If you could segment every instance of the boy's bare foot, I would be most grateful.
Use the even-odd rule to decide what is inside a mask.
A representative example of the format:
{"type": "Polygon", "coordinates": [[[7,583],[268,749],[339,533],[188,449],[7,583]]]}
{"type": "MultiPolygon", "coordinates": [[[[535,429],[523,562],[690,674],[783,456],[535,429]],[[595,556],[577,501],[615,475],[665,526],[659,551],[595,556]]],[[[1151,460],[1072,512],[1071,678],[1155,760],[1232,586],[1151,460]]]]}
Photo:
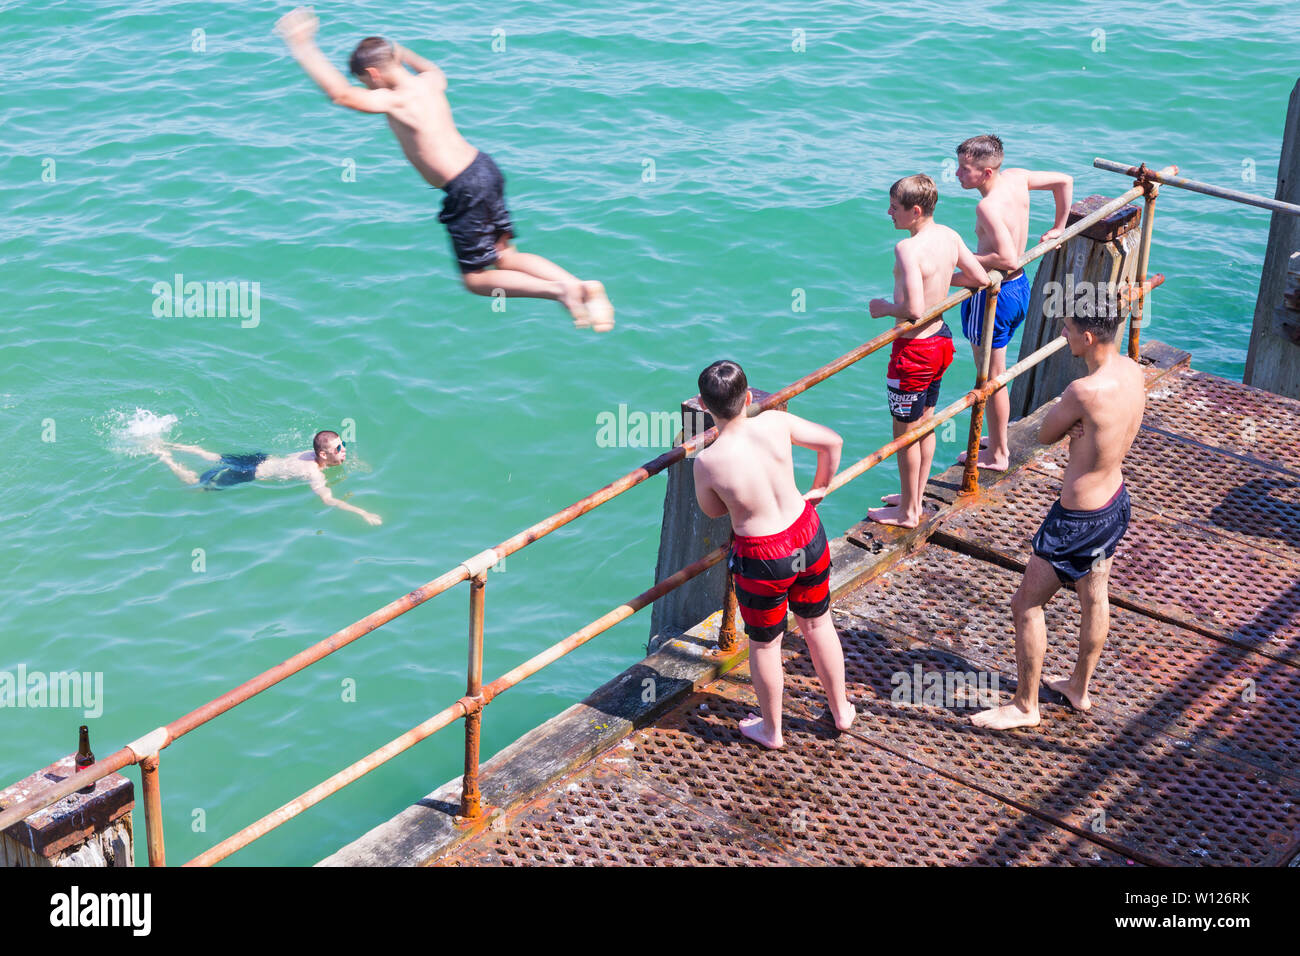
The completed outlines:
{"type": "Polygon", "coordinates": [[[582,328],[592,325],[592,320],[585,299],[585,291],[581,282],[562,284],[562,292],[558,301],[569,311],[576,327],[582,328]]]}
{"type": "Polygon", "coordinates": [[[764,719],[751,712],[739,722],[739,729],[744,736],[770,749],[782,749],[783,741],[779,732],[774,734],[767,730],[764,719]]]}
{"type": "Polygon", "coordinates": [[[884,505],[891,506],[899,506],[901,503],[901,494],[895,493],[882,496],[881,500],[884,505]]]}
{"type": "Polygon", "coordinates": [[[986,710],[973,716],[969,719],[976,726],[988,729],[1001,730],[1036,726],[1041,720],[1036,706],[1031,713],[1020,709],[1015,703],[986,710]]]}
{"type": "MultiPolygon", "coordinates": [[[[1006,472],[1009,466],[1009,455],[996,456],[984,449],[979,455],[977,461],[977,467],[996,472],[1006,472]]],[[[958,463],[965,464],[967,453],[961,452],[958,458],[958,463]]]]}
{"type": "Polygon", "coordinates": [[[614,308],[607,295],[603,284],[594,280],[583,281],[585,304],[590,317],[590,324],[594,331],[599,332],[608,331],[614,327],[614,308]]]}
{"type": "Polygon", "coordinates": [[[1086,691],[1081,694],[1075,690],[1070,679],[1063,677],[1047,677],[1044,682],[1050,689],[1065,696],[1076,710],[1085,711],[1091,708],[1091,701],[1086,691]]]}
{"type": "Polygon", "coordinates": [[[909,515],[897,506],[887,507],[868,510],[868,518],[878,523],[906,528],[915,528],[919,523],[920,515],[913,516],[909,515]]]}
{"type": "Polygon", "coordinates": [[[856,720],[857,712],[854,706],[846,697],[838,705],[830,704],[830,713],[837,729],[841,732],[847,731],[856,720]]]}

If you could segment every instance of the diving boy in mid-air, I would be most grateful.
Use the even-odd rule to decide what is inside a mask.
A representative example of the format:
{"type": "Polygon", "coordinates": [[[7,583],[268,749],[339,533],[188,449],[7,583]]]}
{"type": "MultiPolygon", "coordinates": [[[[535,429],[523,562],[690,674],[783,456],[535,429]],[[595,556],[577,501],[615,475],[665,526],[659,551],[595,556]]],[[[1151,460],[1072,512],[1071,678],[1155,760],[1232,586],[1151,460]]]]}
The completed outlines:
{"type": "Polygon", "coordinates": [[[279,479],[304,479],[324,503],[359,515],[372,525],[382,524],[379,516],[335,498],[326,484],[323,469],[342,465],[346,459],[346,445],[335,431],[322,430],[314,436],[313,449],[294,455],[274,457],[265,454],[219,455],[197,446],[165,443],[156,446],[151,450],[186,484],[199,485],[209,489],[226,487],[256,480],[279,479]],[[201,476],[175,460],[172,451],[188,453],[217,464],[201,476]]]}
{"type": "Polygon", "coordinates": [[[698,378],[701,399],[720,430],[715,442],[697,455],[693,465],[697,504],[706,515],[715,518],[730,514],[733,536],[729,565],[734,579],[737,602],[749,641],[751,677],[761,713],[740,720],[740,733],[769,749],[782,748],[783,676],[781,645],[786,628],[787,605],[792,610],[829,703],[829,715],[838,730],[845,731],[857,716],[845,693],[845,671],[842,647],[829,610],[830,551],[815,505],[824,497],[839,461],[843,440],[830,429],[782,411],[769,410],[751,418],[746,412],[753,399],[744,371],[733,361],[715,361],[698,378]],[[804,496],[798,492],[793,472],[792,443],[818,452],[814,488],[804,496]]]}
{"type": "MultiPolygon", "coordinates": [[[[988,275],[958,233],[932,219],[939,193],[931,177],[920,174],[902,178],[891,186],[888,213],[896,228],[909,231],[909,237],[895,244],[894,300],[871,299],[868,310],[873,318],[894,317],[897,324],[917,320],[946,297],[955,266],[962,270],[964,281],[981,286],[989,281],[988,275]]],[[[887,391],[895,439],[934,415],[943,374],[953,360],[952,333],[941,316],[895,339],[887,369],[887,391]]],[[[884,497],[885,507],[868,510],[869,520],[909,528],[918,526],[922,511],[922,497],[936,446],[934,432],[897,452],[901,494],[884,497]]]]}
{"type": "Polygon", "coordinates": [[[447,227],[465,288],[478,295],[544,298],[558,301],[570,312],[576,326],[606,331],[614,326],[614,310],[600,281],[579,279],[544,257],[518,251],[513,242],[514,228],[504,201],[504,176],[490,156],[469,144],[455,127],[446,95],[447,81],[442,71],[433,63],[379,36],[362,39],[350,58],[350,69],[367,87],[354,87],[326,58],[314,42],[319,23],[311,8],[300,7],[280,19],[275,27],[300,65],[335,103],[365,113],[384,113],[407,158],[428,183],[446,193],[438,219],[447,227]]]}
{"type": "MultiPolygon", "coordinates": [[[[977,258],[985,269],[996,269],[1003,273],[995,314],[989,374],[990,379],[1006,371],[1006,347],[1026,316],[1032,287],[1019,262],[1027,247],[1031,190],[1051,190],[1055,200],[1055,225],[1040,237],[1043,242],[1058,237],[1066,226],[1071,205],[1073,178],[1065,173],[1002,167],[1003,143],[996,135],[979,135],[966,140],[957,147],[957,178],[964,189],[977,189],[982,196],[976,207],[977,258]]],[[[1010,397],[1007,389],[1000,389],[987,401],[988,443],[977,459],[978,467],[1004,472],[1009,466],[1008,426],[1010,415],[1010,397]]],[[[977,367],[981,360],[985,295],[977,292],[961,304],[962,329],[972,346],[977,367]]],[[[954,276],[953,285],[975,287],[979,285],[954,276]]],[[[962,453],[958,460],[964,462],[966,455],[962,453]]]]}

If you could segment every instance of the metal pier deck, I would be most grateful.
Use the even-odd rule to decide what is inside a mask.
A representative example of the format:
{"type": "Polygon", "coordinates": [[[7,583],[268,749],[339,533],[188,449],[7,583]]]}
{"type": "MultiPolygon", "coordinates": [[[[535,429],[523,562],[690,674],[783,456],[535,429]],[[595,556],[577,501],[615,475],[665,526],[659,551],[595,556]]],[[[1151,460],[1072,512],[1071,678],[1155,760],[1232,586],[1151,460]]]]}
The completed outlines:
{"type": "MultiPolygon", "coordinates": [[[[899,674],[996,674],[1003,700],[1016,685],[1010,600],[1029,552],[1028,541],[1057,493],[1065,449],[1046,449],[990,487],[974,504],[942,510],[921,550],[834,602],[834,616],[844,644],[850,696],[861,714],[853,730],[838,737],[824,715],[820,688],[800,638],[786,637],[786,750],[767,752],[740,737],[735,724],[756,703],[744,664],[687,697],[679,706],[499,818],[439,861],[445,865],[586,864],[855,864],[1286,865],[1300,850],[1300,403],[1180,367],[1161,378],[1150,393],[1144,427],[1125,465],[1134,521],[1114,561],[1110,636],[1093,684],[1094,709],[1081,715],[1044,687],[1041,725],[998,734],[970,726],[973,701],[895,702],[899,674]]],[[[1048,607],[1049,648],[1044,674],[1066,672],[1073,659],[1078,613],[1075,594],[1062,590],[1048,607]]]]}

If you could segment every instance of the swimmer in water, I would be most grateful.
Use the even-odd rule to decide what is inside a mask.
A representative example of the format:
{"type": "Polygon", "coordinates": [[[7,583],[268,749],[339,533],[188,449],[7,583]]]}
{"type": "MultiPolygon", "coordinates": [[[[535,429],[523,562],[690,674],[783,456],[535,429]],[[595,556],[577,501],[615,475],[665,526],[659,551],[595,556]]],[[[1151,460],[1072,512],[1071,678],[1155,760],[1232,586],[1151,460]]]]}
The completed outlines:
{"type": "Polygon", "coordinates": [[[326,484],[324,469],[342,465],[346,459],[346,445],[335,431],[322,430],[315,435],[312,450],[293,455],[275,457],[264,454],[219,455],[197,446],[163,442],[152,450],[184,483],[210,489],[226,487],[255,480],[278,479],[304,479],[325,504],[358,514],[372,525],[382,524],[379,516],[335,498],[326,484]],[[174,460],[173,451],[188,453],[218,464],[201,475],[174,460]]]}

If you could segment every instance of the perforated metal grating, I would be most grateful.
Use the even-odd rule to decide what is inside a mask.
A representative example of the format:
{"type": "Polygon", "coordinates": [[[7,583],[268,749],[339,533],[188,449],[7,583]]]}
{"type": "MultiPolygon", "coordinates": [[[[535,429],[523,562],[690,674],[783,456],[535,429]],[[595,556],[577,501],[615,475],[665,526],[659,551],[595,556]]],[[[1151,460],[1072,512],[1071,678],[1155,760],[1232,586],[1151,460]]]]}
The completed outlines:
{"type": "MultiPolygon", "coordinates": [[[[1300,560],[1300,475],[1277,471],[1142,428],[1124,463],[1125,482],[1132,497],[1146,508],[1167,517],[1193,522],[1215,533],[1241,540],[1294,561],[1300,560]]],[[[1067,450],[1058,445],[1028,466],[1058,479],[1063,475],[1067,450]]]]}
{"type": "Polygon", "coordinates": [[[460,865],[702,865],[765,866],[792,862],[769,846],[758,844],[737,828],[719,822],[641,782],[608,768],[593,767],[567,780],[509,821],[507,833],[488,834],[464,847],[445,862],[460,865]]]}
{"type": "Polygon", "coordinates": [[[1300,475],[1300,402],[1200,372],[1181,370],[1167,376],[1149,392],[1144,420],[1146,424],[1285,468],[1300,475]]]}
{"type": "MultiPolygon", "coordinates": [[[[1111,595],[1148,606],[1153,612],[1197,628],[1210,630],[1273,657],[1300,663],[1300,562],[1189,523],[1157,515],[1147,508],[1147,499],[1134,493],[1131,525],[1116,553],[1111,572],[1111,595]]],[[[1031,538],[1060,492],[1060,480],[1034,468],[1024,468],[1007,478],[978,506],[947,517],[936,540],[951,547],[992,550],[1022,566],[1029,560],[1031,538]]]]}
{"type": "MultiPolygon", "coordinates": [[[[1260,766],[1292,774],[1300,781],[1300,668],[1227,645],[1205,636],[1113,606],[1109,636],[1092,683],[1094,706],[1123,725],[1138,724],[1260,766]]],[[[1014,631],[1008,604],[1020,575],[959,554],[932,550],[881,578],[877,586],[862,589],[841,600],[836,607],[836,623],[857,635],[843,634],[849,673],[868,695],[890,700],[892,674],[913,672],[915,652],[924,666],[944,672],[982,671],[1000,674],[999,685],[1009,691],[1015,686],[1014,631]]],[[[1077,651],[1079,604],[1073,592],[1061,590],[1045,611],[1049,638],[1043,675],[1069,674],[1077,651]]],[[[1052,714],[1069,722],[1077,719],[1063,698],[1046,689],[1039,695],[1052,714]]],[[[1129,733],[1148,734],[1150,730],[1130,728],[1129,733]]]]}
{"type": "MultiPolygon", "coordinates": [[[[864,640],[862,632],[847,636],[850,677],[855,685],[875,688],[860,701],[860,734],[867,740],[1082,830],[1102,827],[1106,839],[1126,848],[1138,859],[1171,864],[1273,865],[1282,861],[1287,844],[1300,829],[1300,781],[1192,747],[1140,722],[1094,709],[1086,714],[1067,714],[1065,707],[1045,707],[1045,719],[1037,728],[1005,733],[978,730],[967,722],[973,709],[895,704],[889,700],[890,675],[920,665],[924,671],[974,670],[965,660],[917,642],[907,648],[883,648],[880,638],[864,640]]],[[[805,672],[810,689],[815,678],[805,672]]]]}
{"type": "Polygon", "coordinates": [[[509,821],[506,833],[485,835],[456,852],[447,862],[461,864],[700,864],[724,865],[815,864],[1002,865],[1025,864],[1125,865],[1125,857],[990,797],[872,747],[848,734],[835,738],[826,723],[793,715],[786,723],[786,751],[763,751],[740,737],[735,724],[755,705],[746,691],[720,681],[705,692],[695,695],[664,721],[598,758],[596,764],[561,782],[509,821]]]}

